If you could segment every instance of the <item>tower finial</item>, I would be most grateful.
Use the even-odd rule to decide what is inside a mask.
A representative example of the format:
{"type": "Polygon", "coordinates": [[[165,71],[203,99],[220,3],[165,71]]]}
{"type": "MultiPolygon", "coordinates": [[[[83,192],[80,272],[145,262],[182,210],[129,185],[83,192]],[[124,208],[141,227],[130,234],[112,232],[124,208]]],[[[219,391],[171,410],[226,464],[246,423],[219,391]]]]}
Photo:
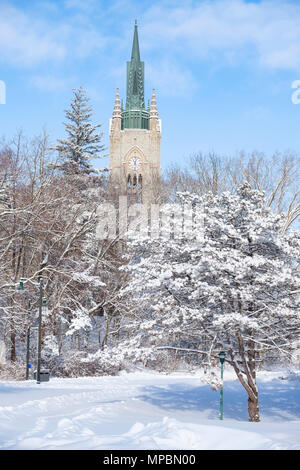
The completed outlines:
{"type": "Polygon", "coordinates": [[[119,88],[117,88],[115,102],[113,113],[113,118],[117,118],[116,117],[120,118],[121,116],[121,107],[120,103],[119,88]]]}
{"type": "Polygon", "coordinates": [[[157,104],[156,102],[155,89],[153,88],[152,96],[151,100],[150,113],[150,118],[158,118],[157,104]]]}

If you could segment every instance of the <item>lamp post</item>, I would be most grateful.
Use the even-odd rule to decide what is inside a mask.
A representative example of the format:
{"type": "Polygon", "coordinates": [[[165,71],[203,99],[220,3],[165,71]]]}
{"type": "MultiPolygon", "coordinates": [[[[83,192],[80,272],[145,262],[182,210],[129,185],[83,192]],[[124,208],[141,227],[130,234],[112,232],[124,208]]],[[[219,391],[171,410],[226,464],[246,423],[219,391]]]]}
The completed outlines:
{"type": "Polygon", "coordinates": [[[26,380],[30,379],[29,378],[29,365],[30,347],[30,326],[28,326],[26,336],[26,380]]]}
{"type": "MultiPolygon", "coordinates": [[[[30,346],[30,324],[27,328],[26,337],[26,372],[25,379],[28,380],[29,378],[29,366],[30,346]]],[[[24,291],[24,281],[26,280],[25,278],[21,278],[19,282],[19,285],[18,290],[22,292],[24,291]]],[[[28,301],[28,313],[30,310],[30,301],[28,301]]]]}
{"type": "Polygon", "coordinates": [[[38,343],[37,364],[37,384],[40,384],[40,379],[41,359],[41,334],[42,316],[43,296],[43,283],[42,278],[40,278],[39,283],[39,307],[38,328],[38,343]]]}
{"type": "MultiPolygon", "coordinates": [[[[29,369],[30,351],[30,324],[27,329],[26,340],[26,380],[30,379],[29,378],[29,369]]],[[[28,312],[30,312],[30,310],[31,304],[29,300],[28,305],[28,312]]]]}
{"type": "MultiPolygon", "coordinates": [[[[43,295],[43,281],[41,276],[39,279],[39,283],[36,283],[30,280],[24,279],[26,278],[21,278],[19,285],[19,290],[24,291],[24,281],[27,281],[39,288],[39,305],[38,326],[38,341],[37,364],[37,375],[36,373],[37,384],[40,384],[41,361],[41,342],[42,320],[42,309],[46,304],[46,299],[43,295]]],[[[29,339],[27,335],[27,364],[26,366],[28,370],[29,356],[29,339]]],[[[26,378],[28,377],[28,373],[26,370],[26,378]]]]}
{"type": "Polygon", "coordinates": [[[220,391],[220,420],[223,420],[223,371],[225,359],[226,353],[223,351],[221,351],[218,355],[221,365],[221,377],[222,385],[220,391]]]}

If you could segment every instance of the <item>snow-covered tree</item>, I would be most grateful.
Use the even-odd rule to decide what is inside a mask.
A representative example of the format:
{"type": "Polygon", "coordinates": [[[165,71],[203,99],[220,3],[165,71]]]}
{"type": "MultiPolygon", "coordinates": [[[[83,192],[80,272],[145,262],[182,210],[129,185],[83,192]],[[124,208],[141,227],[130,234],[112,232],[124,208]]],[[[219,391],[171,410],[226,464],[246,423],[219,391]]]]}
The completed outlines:
{"type": "Polygon", "coordinates": [[[299,338],[300,324],[300,274],[299,270],[300,250],[300,233],[290,231],[283,235],[282,228],[285,222],[283,217],[272,212],[264,203],[264,195],[246,183],[239,187],[236,195],[226,192],[219,195],[207,194],[201,197],[188,194],[181,194],[182,207],[186,216],[174,232],[174,225],[169,238],[141,237],[132,242],[134,256],[129,267],[131,280],[125,291],[130,292],[137,305],[131,318],[131,336],[124,345],[131,351],[150,356],[163,350],[182,352],[192,357],[205,358],[205,362],[218,361],[218,352],[226,352],[226,360],[234,369],[240,382],[248,394],[249,421],[259,421],[258,389],[256,379],[258,369],[266,355],[273,351],[278,357],[282,354],[291,354],[290,346],[293,339],[299,338]]]}
{"type": "Polygon", "coordinates": [[[65,114],[68,122],[64,123],[67,135],[67,139],[58,139],[58,144],[55,148],[59,153],[62,160],[60,167],[65,174],[89,174],[94,171],[90,163],[91,159],[103,157],[101,156],[105,146],[101,143],[103,132],[97,132],[97,129],[101,127],[101,124],[96,125],[92,125],[90,121],[92,114],[92,107],[88,105],[89,98],[86,95],[86,91],[81,87],[78,89],[73,89],[74,96],[69,109],[65,110],[65,114]]]}
{"type": "Polygon", "coordinates": [[[9,189],[5,178],[0,176],[0,204],[2,207],[7,206],[9,199],[9,189]]]}
{"type": "Polygon", "coordinates": [[[0,206],[3,208],[9,208],[11,204],[12,183],[10,170],[9,167],[9,161],[11,156],[11,152],[9,148],[4,148],[0,153],[0,206]]]}
{"type": "MultiPolygon", "coordinates": [[[[48,360],[53,352],[60,352],[53,367],[57,370],[69,350],[83,350],[87,353],[109,342],[109,334],[119,314],[120,305],[117,297],[124,275],[117,269],[123,262],[116,247],[117,240],[100,240],[94,235],[98,222],[97,207],[104,199],[106,189],[102,184],[102,176],[85,174],[69,177],[56,170],[57,165],[49,151],[49,145],[45,136],[32,142],[20,136],[15,143],[0,153],[0,340],[4,340],[8,358],[14,363],[25,358],[24,351],[27,327],[36,326],[39,298],[37,288],[32,285],[42,274],[44,285],[44,295],[47,299],[47,311],[43,312],[42,345],[42,359],[48,360]],[[18,290],[20,278],[31,279],[24,282],[24,293],[18,290]],[[45,258],[47,254],[47,262],[41,271],[41,263],[45,258]]],[[[36,342],[32,337],[31,347],[33,359],[36,342]]],[[[32,327],[32,336],[37,333],[32,327]]]]}

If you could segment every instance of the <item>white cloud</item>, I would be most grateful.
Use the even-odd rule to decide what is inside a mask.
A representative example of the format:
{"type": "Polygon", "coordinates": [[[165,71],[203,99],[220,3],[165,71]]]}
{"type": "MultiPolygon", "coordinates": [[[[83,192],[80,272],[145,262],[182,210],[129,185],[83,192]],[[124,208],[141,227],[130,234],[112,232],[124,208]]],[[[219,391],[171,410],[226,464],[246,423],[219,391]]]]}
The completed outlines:
{"type": "Polygon", "coordinates": [[[225,60],[229,58],[237,61],[254,59],[262,66],[270,68],[300,69],[300,4],[281,0],[264,0],[259,3],[250,3],[243,0],[217,0],[199,2],[195,5],[191,5],[171,8],[167,5],[151,7],[145,16],[146,23],[142,24],[148,48],[159,47],[175,51],[188,57],[209,58],[216,53],[219,60],[225,60]]]}
{"type": "Polygon", "coordinates": [[[177,63],[166,58],[159,61],[155,61],[151,63],[147,63],[146,73],[147,83],[151,84],[151,88],[157,88],[161,94],[172,96],[181,95],[191,95],[195,90],[198,85],[192,74],[188,69],[184,69],[177,63]]]}
{"type": "Polygon", "coordinates": [[[62,30],[58,36],[56,29],[51,29],[45,22],[30,17],[20,10],[11,6],[2,6],[0,20],[0,47],[2,59],[0,60],[17,65],[28,66],[44,60],[62,60],[66,55],[67,51],[63,39],[66,33],[62,30]]]}
{"type": "Polygon", "coordinates": [[[64,17],[60,20],[47,18],[47,15],[39,15],[39,11],[37,8],[35,13],[31,12],[27,12],[9,5],[2,5],[0,19],[0,61],[10,64],[29,67],[45,62],[59,63],[68,58],[84,57],[89,55],[96,50],[100,49],[105,45],[106,41],[105,37],[92,25],[86,22],[87,18],[83,16],[64,17]]]}

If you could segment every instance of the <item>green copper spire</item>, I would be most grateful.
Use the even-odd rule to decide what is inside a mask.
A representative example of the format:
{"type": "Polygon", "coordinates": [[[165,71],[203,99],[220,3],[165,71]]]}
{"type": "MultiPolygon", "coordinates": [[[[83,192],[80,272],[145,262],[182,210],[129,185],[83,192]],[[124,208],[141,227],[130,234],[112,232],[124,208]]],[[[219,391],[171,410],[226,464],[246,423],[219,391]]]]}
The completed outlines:
{"type": "Polygon", "coordinates": [[[135,20],[134,32],[131,57],[131,60],[127,62],[127,86],[126,107],[122,114],[122,128],[126,128],[149,129],[149,112],[145,110],[144,93],[144,63],[140,59],[140,55],[138,33],[137,21],[135,20]]]}
{"type": "Polygon", "coordinates": [[[137,24],[137,20],[135,20],[134,36],[133,41],[131,59],[131,61],[135,60],[139,62],[140,62],[140,55],[139,46],[138,33],[137,24]]]}
{"type": "Polygon", "coordinates": [[[139,42],[138,37],[137,22],[135,22],[133,43],[132,48],[131,61],[127,63],[127,90],[126,109],[144,109],[144,63],[140,59],[139,42]]]}

